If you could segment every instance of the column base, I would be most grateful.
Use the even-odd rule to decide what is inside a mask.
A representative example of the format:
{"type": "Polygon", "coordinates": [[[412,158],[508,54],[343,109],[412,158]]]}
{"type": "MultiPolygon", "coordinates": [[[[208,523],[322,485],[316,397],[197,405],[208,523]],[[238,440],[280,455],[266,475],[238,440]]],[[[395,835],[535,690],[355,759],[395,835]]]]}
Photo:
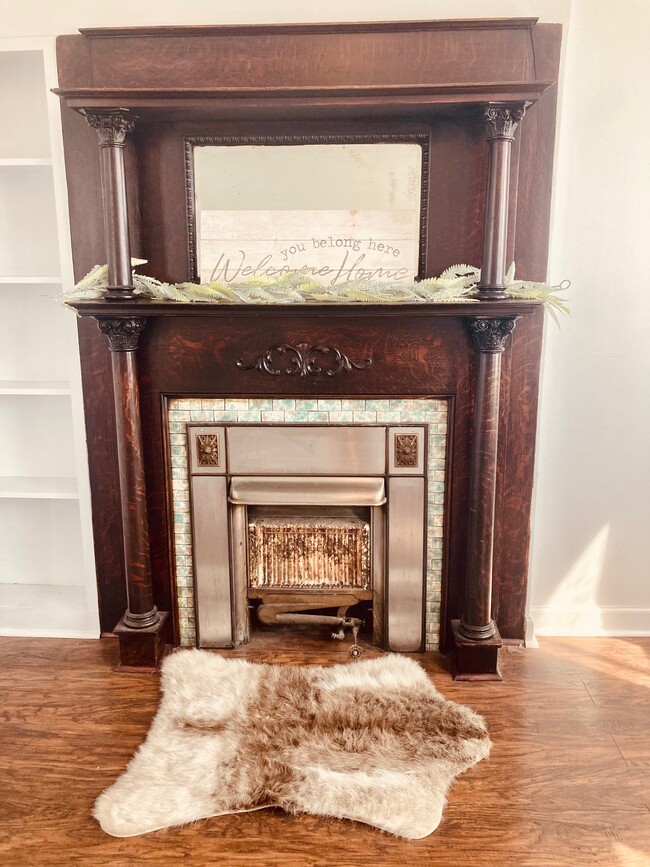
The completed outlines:
{"type": "Polygon", "coordinates": [[[506,300],[510,297],[503,287],[496,287],[492,288],[488,287],[480,287],[474,296],[477,300],[492,301],[506,300]]]}
{"type": "Polygon", "coordinates": [[[119,671],[157,671],[163,656],[169,636],[169,629],[170,621],[168,612],[158,612],[159,618],[154,625],[142,628],[132,628],[125,624],[123,617],[114,629],[114,634],[118,636],[120,653],[119,671]]]}
{"type": "Polygon", "coordinates": [[[502,681],[498,665],[498,653],[503,643],[497,628],[492,638],[480,640],[472,640],[464,637],[459,630],[460,620],[452,620],[451,625],[453,644],[451,652],[452,673],[455,681],[502,681]]]}
{"type": "Polygon", "coordinates": [[[496,625],[493,619],[488,624],[478,627],[468,624],[461,618],[459,626],[459,633],[466,639],[473,641],[484,641],[493,637],[496,633],[496,625]]]}
{"type": "Polygon", "coordinates": [[[133,286],[109,286],[104,297],[106,301],[120,302],[132,300],[136,299],[138,297],[133,286]]]}
{"type": "Polygon", "coordinates": [[[155,626],[159,621],[160,615],[155,605],[151,610],[144,614],[133,614],[128,608],[121,621],[124,626],[137,630],[155,626]]]}

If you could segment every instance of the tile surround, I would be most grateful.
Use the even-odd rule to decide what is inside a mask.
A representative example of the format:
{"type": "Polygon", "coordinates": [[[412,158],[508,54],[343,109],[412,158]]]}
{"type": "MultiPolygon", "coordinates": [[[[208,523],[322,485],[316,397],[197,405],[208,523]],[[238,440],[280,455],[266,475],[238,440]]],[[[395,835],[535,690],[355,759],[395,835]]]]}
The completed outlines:
{"type": "Polygon", "coordinates": [[[186,424],[191,423],[316,423],[387,423],[400,425],[423,424],[428,426],[427,566],[425,612],[425,646],[427,650],[437,650],[439,645],[445,478],[445,459],[447,432],[447,401],[428,399],[295,399],[260,398],[238,399],[206,398],[200,399],[176,398],[169,401],[170,460],[172,483],[175,560],[179,626],[181,646],[195,645],[194,587],[190,522],[188,458],[186,424]]]}

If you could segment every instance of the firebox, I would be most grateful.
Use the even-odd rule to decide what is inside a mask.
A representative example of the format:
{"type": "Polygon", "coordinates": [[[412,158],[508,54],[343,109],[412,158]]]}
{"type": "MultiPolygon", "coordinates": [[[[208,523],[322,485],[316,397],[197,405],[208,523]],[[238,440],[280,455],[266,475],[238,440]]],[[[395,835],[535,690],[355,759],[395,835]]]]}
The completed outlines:
{"type": "MultiPolygon", "coordinates": [[[[397,651],[415,651],[431,646],[437,637],[436,582],[440,580],[446,409],[445,401],[363,401],[364,410],[348,410],[350,423],[283,422],[251,423],[253,398],[244,409],[182,410],[189,401],[172,400],[170,413],[179,621],[183,643],[206,647],[226,647],[245,643],[258,625],[316,624],[328,626],[333,637],[343,638],[349,628],[356,634],[362,612],[374,645],[397,651]],[[377,403],[386,406],[384,414],[364,407],[377,403]],[[423,424],[402,423],[415,417],[423,424]],[[380,423],[385,416],[398,423],[380,423]]],[[[225,407],[224,401],[201,400],[201,407],[225,407]]],[[[310,412],[329,418],[343,412],[310,412]]],[[[286,421],[301,413],[295,409],[286,413],[286,421]]]]}

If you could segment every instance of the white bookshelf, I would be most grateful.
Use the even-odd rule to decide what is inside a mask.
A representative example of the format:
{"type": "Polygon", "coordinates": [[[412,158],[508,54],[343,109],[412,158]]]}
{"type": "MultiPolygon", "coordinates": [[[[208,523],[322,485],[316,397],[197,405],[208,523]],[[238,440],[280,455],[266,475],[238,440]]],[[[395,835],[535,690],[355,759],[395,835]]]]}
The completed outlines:
{"type": "Polygon", "coordinates": [[[54,477],[20,476],[16,477],[0,476],[0,498],[7,499],[53,499],[57,500],[66,499],[79,500],[77,481],[76,477],[54,477]]]}
{"type": "Polygon", "coordinates": [[[59,303],[62,290],[73,283],[59,103],[49,89],[57,86],[54,38],[0,39],[0,112],[6,120],[0,142],[0,393],[0,635],[96,638],[100,632],[93,552],[89,485],[75,317],[59,303]]]}
{"type": "Polygon", "coordinates": [[[0,380],[0,395],[71,395],[71,390],[68,382],[64,380],[62,381],[53,380],[49,381],[27,380],[0,380]]]}
{"type": "Polygon", "coordinates": [[[49,158],[0,158],[0,168],[15,167],[47,166],[52,166],[52,160],[49,158]]]}
{"type": "Polygon", "coordinates": [[[0,284],[10,284],[14,285],[25,284],[55,284],[60,286],[63,281],[61,275],[53,276],[15,275],[17,276],[12,276],[0,275],[0,284]]]}

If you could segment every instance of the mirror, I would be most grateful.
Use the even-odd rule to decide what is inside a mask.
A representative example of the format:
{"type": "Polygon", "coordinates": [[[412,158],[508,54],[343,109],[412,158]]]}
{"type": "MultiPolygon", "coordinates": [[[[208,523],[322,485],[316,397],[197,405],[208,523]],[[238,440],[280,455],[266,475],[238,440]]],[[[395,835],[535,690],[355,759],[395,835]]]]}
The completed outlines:
{"type": "Polygon", "coordinates": [[[421,273],[420,238],[423,227],[422,198],[424,142],[401,142],[310,144],[205,144],[205,138],[199,142],[188,141],[188,154],[194,165],[187,170],[194,183],[188,190],[189,231],[195,247],[190,249],[192,276],[202,282],[235,283],[251,279],[273,280],[298,269],[327,287],[359,279],[409,283],[421,273]]]}

